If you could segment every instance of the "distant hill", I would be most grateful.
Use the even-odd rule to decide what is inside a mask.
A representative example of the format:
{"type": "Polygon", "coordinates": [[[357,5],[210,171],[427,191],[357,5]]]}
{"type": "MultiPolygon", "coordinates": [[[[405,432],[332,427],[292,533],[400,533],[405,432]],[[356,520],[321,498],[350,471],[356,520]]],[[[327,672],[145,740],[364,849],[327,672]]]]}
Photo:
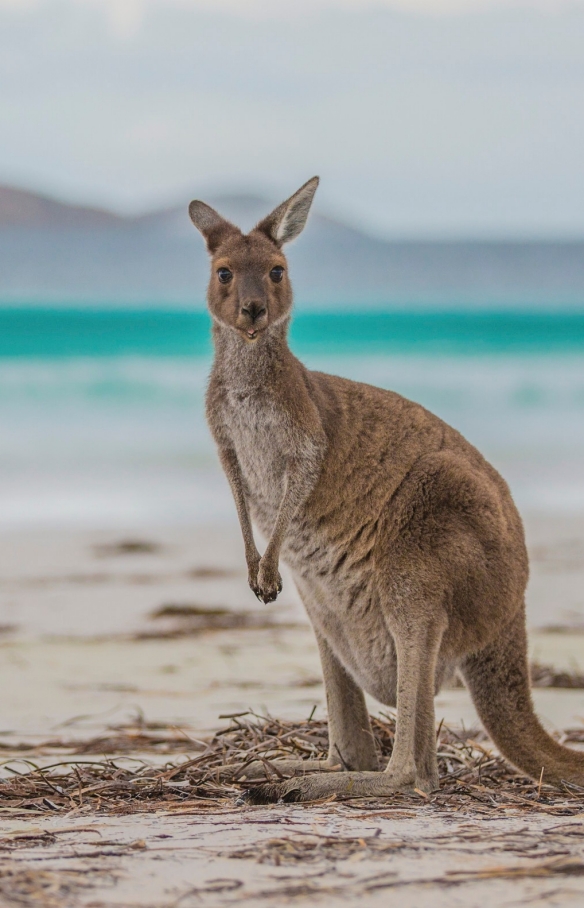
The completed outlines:
{"type": "Polygon", "coordinates": [[[7,186],[0,186],[0,229],[15,227],[59,229],[68,228],[105,228],[119,226],[125,219],[102,209],[83,206],[76,206],[61,202],[40,194],[7,186]]]}
{"type": "MultiPolygon", "coordinates": [[[[317,208],[303,237],[288,252],[299,306],[330,306],[453,307],[468,306],[551,307],[555,306],[584,307],[584,242],[383,241],[321,214],[317,208]]],[[[202,305],[207,279],[207,258],[202,241],[188,219],[187,203],[136,217],[123,217],[98,208],[71,205],[28,191],[0,186],[0,304],[21,303],[202,305]]],[[[258,196],[232,194],[205,199],[222,213],[247,230],[276,203],[258,196]]]]}

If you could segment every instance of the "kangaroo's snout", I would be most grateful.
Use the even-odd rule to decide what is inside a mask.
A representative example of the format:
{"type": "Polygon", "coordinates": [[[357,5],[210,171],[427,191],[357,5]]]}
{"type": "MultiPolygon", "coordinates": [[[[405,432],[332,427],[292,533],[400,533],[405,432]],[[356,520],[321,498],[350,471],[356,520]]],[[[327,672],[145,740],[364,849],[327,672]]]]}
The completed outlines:
{"type": "Polygon", "coordinates": [[[245,301],[241,306],[238,319],[236,324],[245,334],[250,340],[255,340],[259,333],[267,327],[268,321],[268,316],[267,305],[263,302],[257,300],[245,301]]]}
{"type": "Polygon", "coordinates": [[[262,316],[266,314],[266,307],[262,302],[246,302],[241,308],[241,314],[250,318],[253,323],[262,316]]]}

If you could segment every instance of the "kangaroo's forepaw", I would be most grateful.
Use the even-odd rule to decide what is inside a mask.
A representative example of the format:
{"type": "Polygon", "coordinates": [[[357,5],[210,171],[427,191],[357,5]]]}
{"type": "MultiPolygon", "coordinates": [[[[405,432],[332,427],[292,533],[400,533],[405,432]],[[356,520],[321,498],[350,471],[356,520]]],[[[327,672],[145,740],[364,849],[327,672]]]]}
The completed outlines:
{"type": "Polygon", "coordinates": [[[282,590],[282,581],[277,564],[261,559],[257,575],[257,586],[253,590],[258,599],[265,604],[276,600],[277,596],[282,590]]]}

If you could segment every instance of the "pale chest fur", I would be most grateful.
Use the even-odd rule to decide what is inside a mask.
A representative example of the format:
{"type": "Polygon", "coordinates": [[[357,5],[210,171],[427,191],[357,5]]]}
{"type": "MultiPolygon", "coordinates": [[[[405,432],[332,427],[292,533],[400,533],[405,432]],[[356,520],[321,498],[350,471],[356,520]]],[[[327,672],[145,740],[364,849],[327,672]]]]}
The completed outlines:
{"type": "Polygon", "coordinates": [[[283,495],[288,458],[294,453],[294,434],[291,430],[290,421],[286,413],[269,393],[252,391],[226,390],[222,397],[220,416],[223,429],[234,449],[245,483],[248,501],[252,516],[264,533],[269,533],[283,495]]]}

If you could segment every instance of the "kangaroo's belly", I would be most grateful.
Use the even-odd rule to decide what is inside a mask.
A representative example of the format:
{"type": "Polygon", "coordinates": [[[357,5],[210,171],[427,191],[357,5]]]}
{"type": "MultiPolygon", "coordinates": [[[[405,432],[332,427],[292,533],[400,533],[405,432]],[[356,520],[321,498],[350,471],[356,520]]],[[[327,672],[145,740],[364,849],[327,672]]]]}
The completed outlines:
{"type": "Polygon", "coordinates": [[[352,578],[350,574],[340,583],[308,574],[304,570],[301,574],[293,569],[296,584],[316,632],[325,639],[338,660],[361,688],[385,705],[394,706],[396,693],[396,656],[394,642],[383,615],[373,577],[364,577],[362,573],[352,578]]]}
{"type": "MultiPolygon", "coordinates": [[[[386,706],[395,707],[397,703],[397,659],[394,640],[383,613],[382,606],[376,594],[373,582],[362,585],[362,576],[352,583],[349,575],[347,588],[338,588],[335,583],[304,574],[295,574],[296,584],[316,633],[325,639],[338,660],[363,690],[386,706]]],[[[453,677],[460,661],[443,649],[438,658],[435,679],[435,693],[453,677]]]]}

